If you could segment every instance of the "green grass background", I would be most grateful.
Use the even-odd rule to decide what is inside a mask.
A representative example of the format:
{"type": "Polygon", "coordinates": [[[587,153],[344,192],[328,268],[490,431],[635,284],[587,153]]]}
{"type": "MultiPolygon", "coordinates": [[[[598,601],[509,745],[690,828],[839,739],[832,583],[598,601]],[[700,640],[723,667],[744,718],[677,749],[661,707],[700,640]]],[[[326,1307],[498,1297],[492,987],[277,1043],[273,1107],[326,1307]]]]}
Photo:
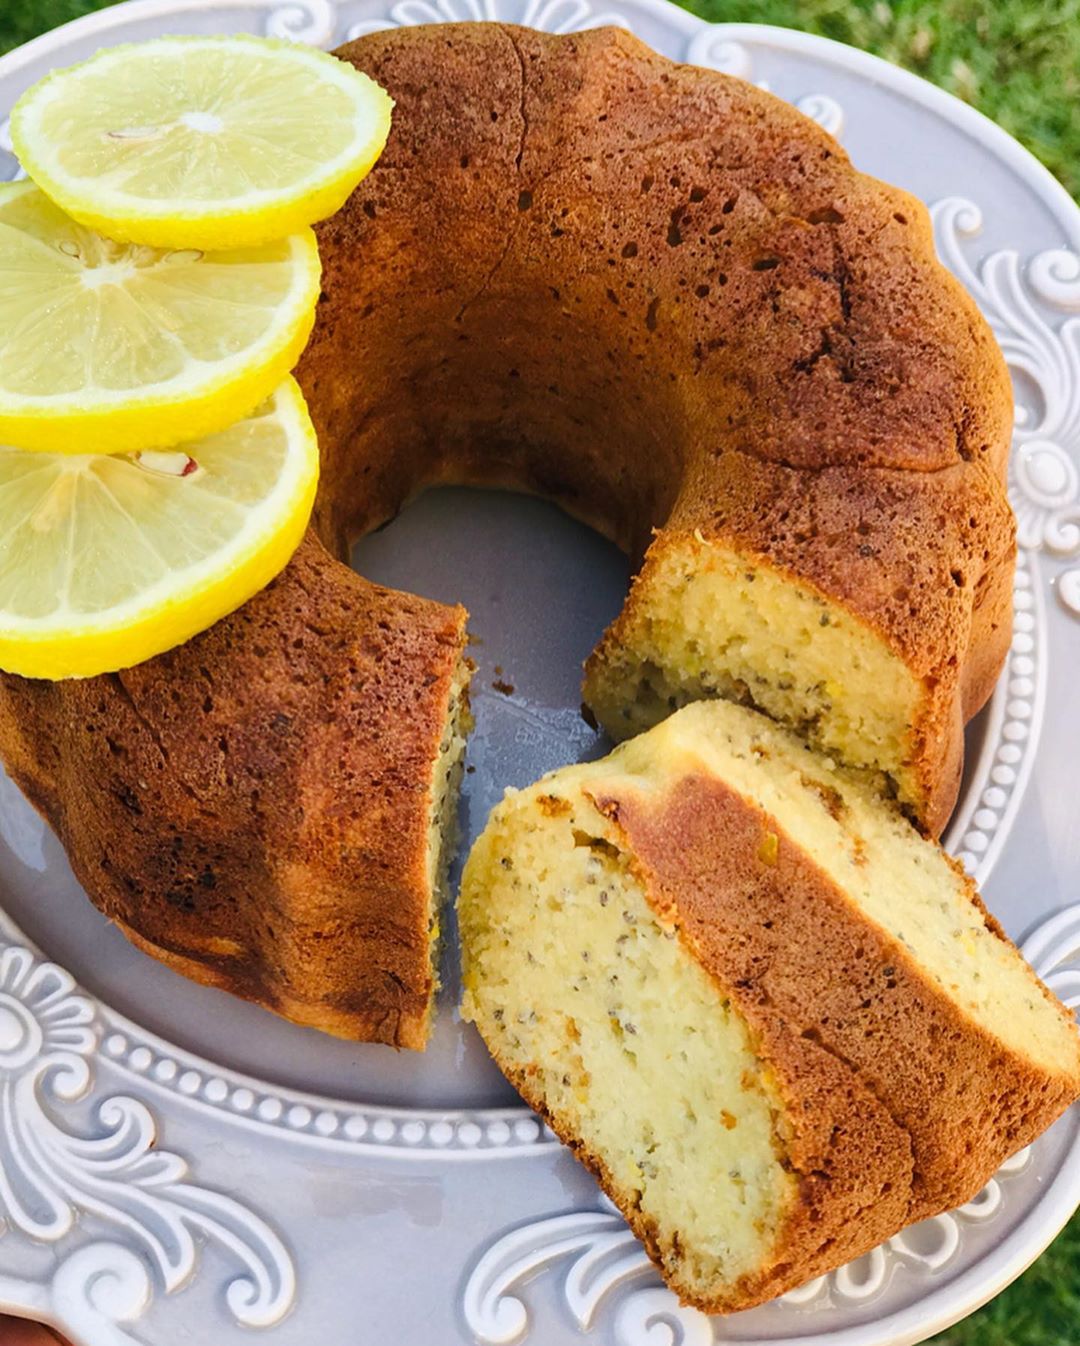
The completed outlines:
{"type": "MultiPolygon", "coordinates": [[[[978,107],[1031,149],[1077,197],[1080,189],[1080,0],[852,0],[684,0],[686,7],[710,21],[763,22],[804,29],[866,49],[915,71],[978,107]]],[[[1029,1272],[985,1308],[936,1339],[936,1346],[1080,1346],[1080,1220],[1078,1216],[1029,1272]]],[[[0,50],[5,50],[59,24],[103,6],[109,0],[0,0],[0,50]]]]}

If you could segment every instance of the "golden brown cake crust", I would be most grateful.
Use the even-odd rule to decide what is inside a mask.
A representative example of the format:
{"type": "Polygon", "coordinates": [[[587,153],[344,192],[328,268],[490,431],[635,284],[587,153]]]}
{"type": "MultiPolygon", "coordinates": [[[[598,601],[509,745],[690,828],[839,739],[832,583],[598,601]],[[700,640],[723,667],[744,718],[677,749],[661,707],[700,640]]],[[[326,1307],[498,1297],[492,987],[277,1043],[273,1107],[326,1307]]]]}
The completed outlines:
{"type": "MultiPolygon", "coordinates": [[[[656,909],[675,922],[701,965],[718,980],[767,1047],[764,1057],[784,1060],[788,1040],[814,1044],[878,1102],[909,1142],[913,1164],[901,1225],[922,1219],[972,1200],[1004,1160],[1041,1134],[1078,1095],[1080,1071],[1054,1076],[1004,1045],[972,1020],[933,982],[899,941],[869,921],[787,835],[777,821],[723,782],[701,773],[683,777],[663,795],[640,793],[622,783],[609,790],[600,781],[585,790],[621,835],[656,909]]],[[[1070,1016],[1032,974],[1031,987],[1061,1016],[1070,1016]]],[[[987,918],[993,933],[1007,940],[995,920],[987,918]]]]}
{"type": "Polygon", "coordinates": [[[309,536],[281,577],[238,612],[171,653],[116,675],[56,684],[6,677],[0,683],[0,750],[11,774],[59,833],[77,877],[100,908],[143,948],[184,974],[243,996],[300,1022],[342,1035],[418,1048],[425,1044],[432,986],[428,936],[427,785],[443,731],[450,685],[463,640],[464,612],[372,586],[332,558],[309,536]]]}
{"type": "Polygon", "coordinates": [[[395,129],[382,160],[345,209],[319,229],[330,284],[299,375],[328,449],[320,512],[341,533],[391,516],[422,483],[444,480],[514,485],[551,497],[640,557],[660,529],[629,601],[587,665],[586,702],[632,624],[657,554],[689,534],[728,544],[850,608],[902,658],[922,688],[913,746],[925,829],[939,834],[955,802],[962,766],[962,727],[990,695],[1010,640],[1014,528],[1004,486],[1013,407],[1005,363],[972,300],[936,260],[927,210],[906,194],[855,172],[838,143],[787,104],[736,79],[669,62],[620,29],[557,37],[500,25],[470,24],[374,34],[340,51],[387,86],[397,101],[395,129]],[[362,382],[340,358],[347,346],[366,371],[362,382]]]}
{"type": "MultiPolygon", "coordinates": [[[[377,32],[339,52],[385,85],[397,102],[387,151],[341,212],[317,228],[325,276],[315,330],[298,372],[320,437],[323,472],[312,535],[286,572],[263,594],[187,646],[120,675],[52,686],[0,678],[0,752],[60,835],[91,898],[142,944],[185,972],[336,1032],[417,1046],[430,983],[421,898],[426,789],[464,636],[462,612],[364,584],[320,549],[342,557],[349,538],[388,520],[423,485],[451,481],[513,485],[554,499],[641,557],[655,528],[665,526],[655,546],[697,527],[821,588],[878,629],[926,684],[919,734],[930,829],[943,823],[959,783],[963,723],[989,694],[1008,641],[1013,539],[1002,479],[1011,420],[1008,378],[988,330],[969,299],[934,260],[925,209],[902,193],[856,174],[836,141],[784,103],[736,79],[668,62],[619,29],[553,37],[488,23],[377,32]]],[[[618,622],[592,664],[600,669],[618,622]]]]}

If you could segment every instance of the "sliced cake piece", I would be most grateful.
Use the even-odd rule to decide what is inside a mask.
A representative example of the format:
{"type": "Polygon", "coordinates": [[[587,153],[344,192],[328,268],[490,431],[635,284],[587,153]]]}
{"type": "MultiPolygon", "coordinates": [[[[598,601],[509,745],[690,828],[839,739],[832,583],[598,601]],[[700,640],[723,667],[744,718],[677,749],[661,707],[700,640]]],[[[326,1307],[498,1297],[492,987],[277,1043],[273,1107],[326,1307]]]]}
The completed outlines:
{"type": "Polygon", "coordinates": [[[561,769],[499,804],[469,857],[460,900],[466,1017],[476,1024],[504,1073],[598,1177],[680,1296],[712,1313],[748,1308],[858,1256],[903,1226],[972,1198],[1006,1157],[1030,1142],[1080,1095],[1080,1035],[1071,1016],[1046,990],[981,903],[970,879],[869,787],[754,711],[719,701],[690,705],[600,762],[561,769]]]}

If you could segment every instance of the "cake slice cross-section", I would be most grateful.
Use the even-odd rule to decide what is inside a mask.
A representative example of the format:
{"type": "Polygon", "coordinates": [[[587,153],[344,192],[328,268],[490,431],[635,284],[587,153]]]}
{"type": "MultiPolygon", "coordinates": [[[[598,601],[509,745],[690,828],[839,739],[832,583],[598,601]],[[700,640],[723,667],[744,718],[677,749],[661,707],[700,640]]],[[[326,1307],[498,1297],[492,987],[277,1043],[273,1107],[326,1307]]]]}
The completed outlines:
{"type": "Polygon", "coordinates": [[[601,761],[559,770],[499,804],[469,857],[460,900],[466,1017],[476,1024],[503,1072],[597,1176],[681,1298],[710,1312],[736,1311],[763,1302],[860,1255],[905,1226],[972,1199],[1005,1159],[1037,1137],[1080,1093],[1080,1036],[1072,1017],[1041,983],[985,907],[960,867],[858,778],[756,712],[721,701],[690,705],[601,761]]]}

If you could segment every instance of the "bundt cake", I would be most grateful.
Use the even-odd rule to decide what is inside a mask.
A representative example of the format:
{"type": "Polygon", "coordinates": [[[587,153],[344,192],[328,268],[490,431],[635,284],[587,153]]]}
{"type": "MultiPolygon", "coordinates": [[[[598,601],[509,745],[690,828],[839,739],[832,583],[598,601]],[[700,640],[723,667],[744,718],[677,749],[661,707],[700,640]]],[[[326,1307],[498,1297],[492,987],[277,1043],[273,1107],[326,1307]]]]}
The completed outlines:
{"type": "Polygon", "coordinates": [[[1004,484],[1013,408],[1005,363],[975,305],[935,259],[928,212],[908,195],[857,174],[837,142],[791,107],[745,83],[662,59],[620,30],[560,37],[480,25],[373,36],[345,50],[395,96],[397,126],[378,169],[320,235],[328,294],[299,375],[325,443],[324,530],[343,537],[393,512],[421,485],[442,480],[512,485],[550,496],[644,560],[624,610],[587,666],[584,701],[615,739],[649,725],[685,699],[717,694],[751,702],[852,764],[869,769],[930,832],[940,831],[957,796],[964,724],[989,695],[1009,641],[1014,535],[1004,484]]]}
{"type": "Polygon", "coordinates": [[[984,908],[964,871],[851,773],[753,710],[723,702],[698,702],[594,763],[558,770],[497,806],[467,862],[459,905],[465,991],[464,1008],[509,1079],[599,1178],[681,1297],[714,1313],[750,1307],[860,1255],[905,1225],[971,1199],[1007,1157],[1031,1141],[1080,1095],[1080,1034],[1071,1016],[1042,985],[984,908]]]}
{"type": "Polygon", "coordinates": [[[907,195],[858,174],[834,140],[788,105],[736,79],[670,62],[617,29],[555,37],[505,25],[481,23],[399,29],[366,37],[339,52],[387,87],[397,104],[386,153],[341,211],[317,229],[325,274],[315,330],[298,372],[321,440],[322,478],[311,534],[294,561],[266,592],[186,646],[129,671],[79,684],[0,683],[0,748],[10,770],[55,826],[90,897],[140,944],[183,971],[332,1032],[420,1047],[430,1009],[442,783],[461,744],[453,707],[464,715],[463,613],[368,584],[343,568],[349,540],[391,518],[412,495],[438,482],[500,485],[548,496],[644,561],[625,607],[587,667],[585,700],[616,738],[653,723],[687,698],[724,696],[757,706],[869,775],[931,833],[943,826],[959,785],[963,725],[988,696],[1008,643],[1014,531],[1003,485],[1012,409],[1004,362],[970,299],[935,261],[926,211],[907,195]]]}

